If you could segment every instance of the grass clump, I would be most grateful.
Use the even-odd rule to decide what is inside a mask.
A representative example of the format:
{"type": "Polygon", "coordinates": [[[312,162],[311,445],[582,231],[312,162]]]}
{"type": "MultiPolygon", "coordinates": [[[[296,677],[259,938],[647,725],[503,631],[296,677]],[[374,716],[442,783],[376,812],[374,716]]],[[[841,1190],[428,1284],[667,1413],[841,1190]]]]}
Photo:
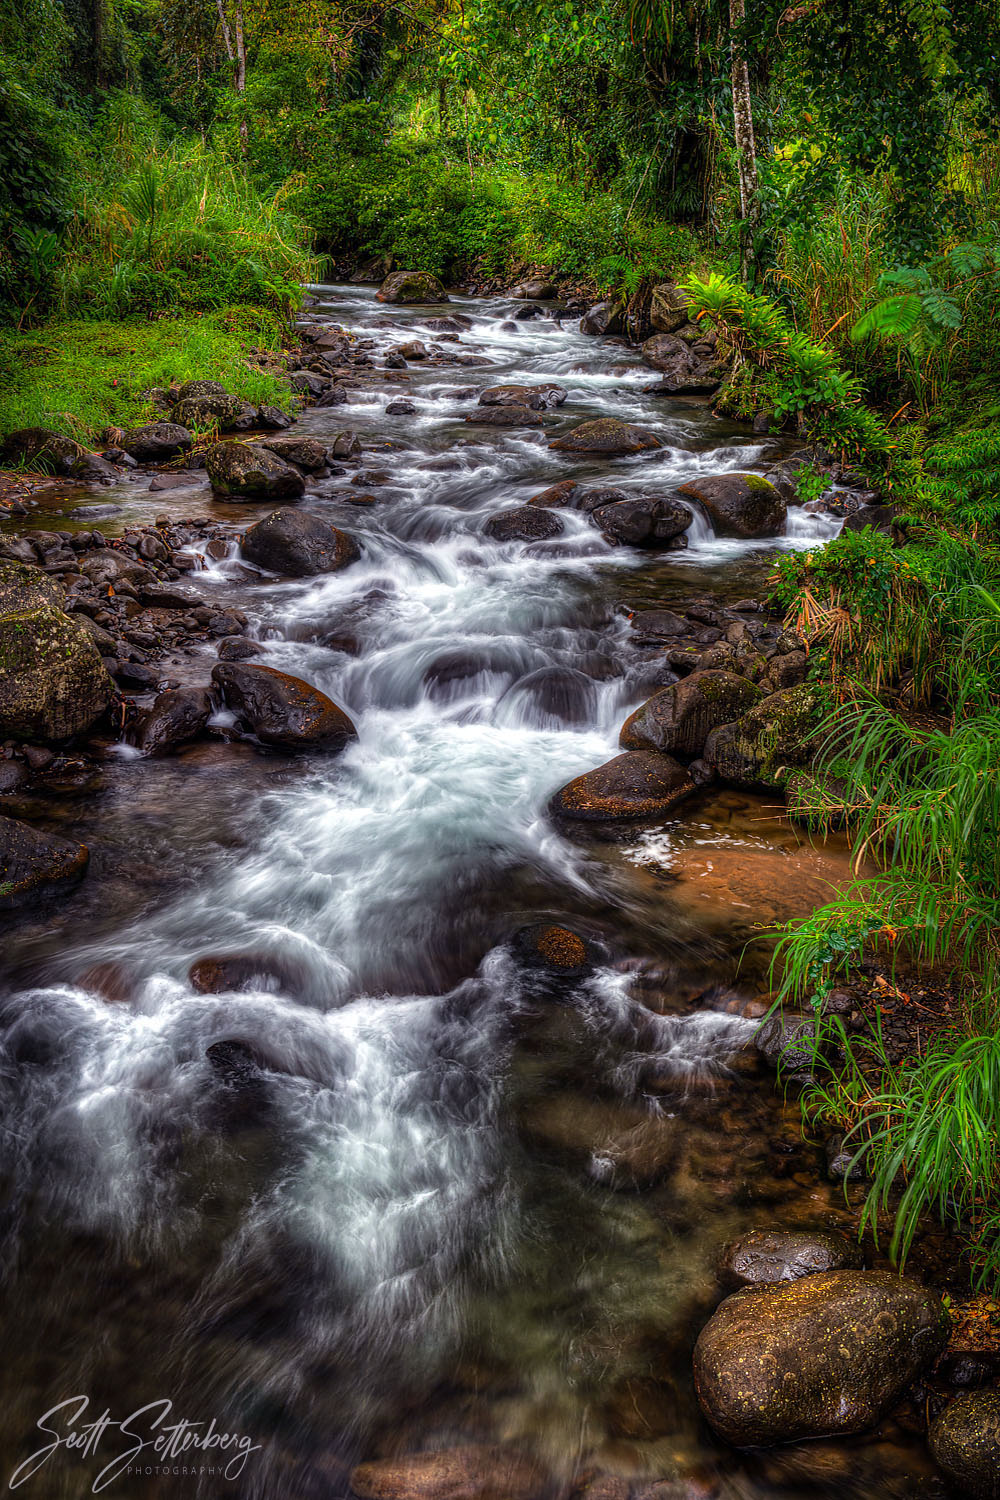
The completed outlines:
{"type": "Polygon", "coordinates": [[[148,321],[56,321],[32,333],[0,333],[0,432],[33,426],[46,427],[86,443],[97,443],[104,427],[136,425],[163,415],[143,393],[153,388],[194,379],[218,380],[233,394],[256,405],[273,404],[291,412],[294,398],[278,367],[260,368],[261,356],[277,361],[283,342],[278,317],[258,308],[232,308],[202,317],[192,315],[148,321]]]}

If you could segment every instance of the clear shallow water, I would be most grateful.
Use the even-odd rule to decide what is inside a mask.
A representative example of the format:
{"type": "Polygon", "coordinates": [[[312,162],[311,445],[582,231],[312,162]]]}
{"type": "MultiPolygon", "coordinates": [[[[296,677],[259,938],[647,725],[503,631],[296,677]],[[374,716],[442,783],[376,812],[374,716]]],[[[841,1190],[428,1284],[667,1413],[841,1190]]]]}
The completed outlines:
{"type": "MultiPolygon", "coordinates": [[[[696,1415],[688,1376],[690,1343],[718,1295],[710,1266],[724,1238],[763,1217],[829,1222],[844,1210],[786,1108],[739,1054],[753,1027],[735,1011],[761,981],[735,977],[751,902],[716,872],[707,904],[698,846],[766,855],[760,886],[835,880],[843,851],[813,852],[759,799],[714,796],[684,823],[602,845],[568,843],[544,816],[557,786],[615,754],[621,720],[647,694],[644,659],[628,645],[623,607],[706,592],[746,593],[776,548],[814,545],[837,527],[796,514],[788,536],[766,546],[719,540],[699,517],[689,551],[658,558],[610,547],[573,511],[556,543],[498,545],[482,535],[486,517],[570,475],[648,493],[702,473],[764,465],[765,448],[696,406],[643,395],[651,376],[631,351],[583,339],[574,322],[534,321],[504,332],[509,305],[458,301],[439,309],[382,309],[369,290],[314,288],[315,312],[388,345],[423,333],[427,317],[460,311],[474,324],[450,350],[481,349],[485,367],[409,368],[410,383],[304,416],[298,429],[324,437],[351,426],[371,445],[362,467],[390,476],[363,508],[348,475],[319,482],[304,503],[359,537],[364,558],[342,574],[291,583],[250,579],[235,554],[196,578],[247,610],[270,663],[313,681],[353,715],[360,739],[340,758],[291,762],[226,747],[198,747],[168,763],[110,762],[102,795],[50,814],[93,847],[87,885],[57,913],[8,934],[3,1008],[4,1230],[9,1358],[0,1439],[6,1474],[33,1451],[32,1427],[51,1404],[81,1392],[118,1418],[148,1400],[173,1399],[176,1413],[248,1432],[259,1446],[237,1478],[188,1477],[188,1493],[292,1497],[348,1494],[348,1469],[359,1457],[498,1440],[537,1454],[562,1490],[590,1469],[657,1478],[703,1472],[727,1496],[789,1494],[764,1468],[718,1449],[696,1415]],[[528,983],[505,944],[521,924],[567,919],[606,945],[607,966],[559,1002],[528,983]],[[454,390],[552,378],[570,393],[544,431],[476,428],[454,390]],[[670,444],[656,454],[602,463],[549,451],[552,435],[598,413],[643,422],[670,444]],[[255,992],[199,995],[186,976],[197,959],[250,954],[262,977],[255,992]],[[264,1071],[247,1083],[206,1054],[216,1042],[249,1048],[264,1071]],[[386,417],[385,402],[404,394],[417,403],[415,417],[386,417]]],[[[245,524],[250,509],[215,504],[199,475],[189,489],[158,494],[124,483],[95,497],[123,507],[108,530],[167,510],[245,524]]],[[[58,1451],[24,1493],[85,1494],[101,1466],[93,1456],[58,1451]]],[[[801,1493],[898,1494],[860,1452],[857,1471],[801,1493]]],[[[129,1475],[120,1493],[162,1493],[163,1476],[129,1475]]],[[[43,526],[94,495],[47,498],[43,526]]],[[[191,680],[207,681],[213,656],[191,662],[191,680]]]]}

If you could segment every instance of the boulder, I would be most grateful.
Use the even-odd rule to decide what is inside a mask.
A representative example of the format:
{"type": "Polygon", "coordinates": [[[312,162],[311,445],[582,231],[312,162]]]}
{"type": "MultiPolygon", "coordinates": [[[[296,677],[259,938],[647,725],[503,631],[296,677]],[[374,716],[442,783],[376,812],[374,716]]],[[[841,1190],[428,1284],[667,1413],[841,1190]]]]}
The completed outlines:
{"type": "Polygon", "coordinates": [[[0,910],[10,910],[26,906],[46,895],[73,887],[84,877],[89,860],[89,853],[86,847],[44,832],[17,820],[0,815],[0,910]]]}
{"type": "Polygon", "coordinates": [[[330,381],[328,377],[318,373],[305,370],[297,370],[289,376],[289,384],[292,390],[303,396],[319,396],[329,387],[330,381]]]}
{"type": "Polygon", "coordinates": [[[190,431],[185,427],[171,421],[160,421],[124,431],[121,435],[118,445],[139,463],[161,462],[190,451],[193,441],[190,431]]]}
{"type": "Polygon", "coordinates": [[[677,493],[697,500],[702,504],[718,534],[746,538],[766,538],[782,534],[786,521],[786,505],[778,491],[769,481],[758,475],[733,473],[697,479],[682,486],[677,493]]]}
{"type": "Polygon", "coordinates": [[[620,742],[623,748],[633,750],[656,750],[692,757],[700,754],[711,731],[719,725],[728,723],[762,696],[760,689],[746,679],[728,671],[697,671],[657,693],[627,719],[621,731],[620,742]]]}
{"type": "Polygon", "coordinates": [[[357,736],[353,723],[344,711],[319,690],[300,679],[266,666],[221,661],[213,668],[212,679],[225,703],[264,745],[284,750],[313,749],[341,750],[357,736]]]}
{"type": "Polygon", "coordinates": [[[983,1390],[960,1395],[934,1419],[929,1430],[929,1445],[935,1461],[949,1479],[962,1487],[962,1493],[979,1500],[1000,1500],[1000,1390],[983,1390]]]}
{"type": "Polygon", "coordinates": [[[528,499],[528,505],[544,508],[551,508],[574,507],[574,498],[582,489],[576,480],[565,480],[550,486],[528,499]]]}
{"type": "Polygon", "coordinates": [[[260,501],[298,499],[304,492],[304,480],[298,470],[261,445],[238,441],[229,441],[213,445],[207,453],[206,468],[214,493],[224,497],[260,501]]]}
{"type": "Polygon", "coordinates": [[[670,334],[675,332],[688,322],[689,308],[687,294],[673,284],[662,283],[653,287],[650,300],[649,319],[651,326],[658,332],[670,334]]]}
{"type": "Polygon", "coordinates": [[[278,431],[287,429],[292,425],[293,419],[279,407],[272,405],[263,405],[257,409],[257,426],[264,429],[278,431]]]}
{"type": "Polygon", "coordinates": [[[556,923],[536,923],[519,930],[512,939],[511,948],[516,959],[525,968],[542,973],[548,978],[576,983],[591,974],[601,961],[602,956],[596,945],[571,929],[556,923]]]}
{"type": "Polygon", "coordinates": [[[217,381],[200,379],[194,379],[182,383],[177,391],[177,400],[207,397],[224,397],[229,395],[224,385],[217,381]]]}
{"type": "Polygon", "coordinates": [[[562,534],[564,529],[562,521],[550,511],[527,505],[496,513],[489,517],[484,526],[484,534],[498,541],[525,541],[547,540],[562,534]]]}
{"type": "Polygon", "coordinates": [[[362,1500],[534,1500],[546,1490],[544,1475],[536,1463],[516,1450],[497,1446],[474,1445],[437,1451],[424,1451],[359,1464],[350,1475],[351,1491],[362,1500]]]}
{"type": "Polygon", "coordinates": [[[14,559],[2,558],[0,562],[0,617],[10,613],[22,612],[48,605],[55,607],[62,602],[62,591],[37,567],[14,559]]]}
{"type": "Polygon", "coordinates": [[[466,423],[498,427],[511,427],[520,426],[539,427],[543,425],[543,418],[537,410],[522,405],[505,405],[476,409],[464,418],[466,423]]]}
{"type": "Polygon", "coordinates": [[[139,718],[134,734],[136,746],[147,756],[164,756],[173,753],[179,746],[200,736],[204,731],[212,711],[211,695],[206,689],[193,687],[165,690],[155,700],[152,706],[139,718]]]}
{"type": "Polygon", "coordinates": [[[724,1246],[720,1257],[719,1274],[724,1283],[745,1286],[786,1282],[823,1272],[845,1269],[860,1269],[863,1263],[859,1246],[837,1231],[815,1230],[757,1229],[724,1246]]]}
{"type": "Polygon", "coordinates": [[[110,483],[122,478],[119,470],[109,461],[93,453],[87,452],[80,458],[75,460],[70,466],[69,473],[71,477],[83,483],[110,483]]]}
{"type": "Polygon", "coordinates": [[[542,280],[534,280],[520,284],[512,289],[510,297],[528,300],[550,300],[558,296],[558,288],[554,283],[542,280]]]}
{"type": "Polygon", "coordinates": [[[417,407],[413,401],[406,399],[396,399],[388,403],[385,408],[386,415],[412,415],[416,413],[417,407]]]}
{"type": "Polygon", "coordinates": [[[619,335],[625,333],[625,317],[623,309],[607,300],[592,306],[580,320],[580,333],[592,336],[619,335]]]}
{"type": "Polygon", "coordinates": [[[565,452],[602,454],[609,456],[621,456],[662,447],[661,440],[648,430],[611,418],[603,418],[584,422],[550,444],[550,448],[565,452]]]}
{"type": "Polygon", "coordinates": [[[576,778],[553,795],[548,809],[555,819],[583,822],[607,822],[664,816],[694,790],[694,783],[685,768],[669,756],[638,750],[620,755],[601,766],[576,778]]]}
{"type": "Polygon", "coordinates": [[[557,384],[523,385],[512,384],[489,387],[480,392],[479,406],[498,407],[521,406],[536,410],[548,409],[560,405],[565,401],[567,394],[566,390],[557,384]]]}
{"type": "Polygon", "coordinates": [[[663,609],[638,611],[631,619],[631,630],[636,645],[659,645],[690,632],[690,623],[683,617],[669,610],[663,609]]]}
{"type": "Polygon", "coordinates": [[[430,273],[415,271],[397,271],[386,277],[376,295],[378,301],[393,304],[434,303],[448,302],[449,298],[438,278],[430,273]]]}
{"type": "Polygon", "coordinates": [[[939,1296],[915,1282],[881,1271],[840,1270],[820,1273],[782,1284],[745,1289],[726,1299],[703,1328],[694,1350],[694,1377],[698,1397],[708,1421],[724,1439],[740,1448],[868,1430],[947,1346],[950,1322],[939,1296]]]}
{"type": "Polygon", "coordinates": [[[31,741],[58,742],[89,729],[103,716],[115,689],[89,632],[74,618],[48,603],[0,613],[0,737],[31,741]]]}
{"type": "Polygon", "coordinates": [[[44,428],[27,428],[16,430],[8,434],[0,445],[0,463],[21,465],[41,472],[53,474],[67,474],[73,464],[85,456],[86,451],[80,443],[44,428]]]}
{"type": "Polygon", "coordinates": [[[686,533],[692,521],[691,511],[680,501],[650,497],[636,497],[598,506],[591,510],[591,520],[602,532],[607,540],[618,544],[652,548],[665,547],[686,533]]]}
{"type": "Polygon", "coordinates": [[[311,473],[327,468],[329,460],[329,451],[327,445],[315,438],[291,436],[268,439],[266,445],[267,451],[274,454],[285,462],[293,464],[304,472],[311,473]]]}
{"type": "Polygon", "coordinates": [[[226,394],[204,394],[190,396],[179,400],[170,412],[171,421],[186,428],[203,429],[215,428],[223,432],[248,430],[257,424],[257,409],[239,398],[226,394]]]}
{"type": "Polygon", "coordinates": [[[722,781],[747,789],[782,789],[793,771],[808,765],[813,753],[819,700],[813,686],[803,684],[760,697],[737,720],[714,729],[705,746],[704,759],[722,781]]]}
{"type": "Polygon", "coordinates": [[[359,557],[360,551],[354,538],[332,526],[316,515],[292,509],[279,509],[248,529],[242,539],[243,557],[261,567],[289,577],[306,577],[340,570],[359,557]]]}

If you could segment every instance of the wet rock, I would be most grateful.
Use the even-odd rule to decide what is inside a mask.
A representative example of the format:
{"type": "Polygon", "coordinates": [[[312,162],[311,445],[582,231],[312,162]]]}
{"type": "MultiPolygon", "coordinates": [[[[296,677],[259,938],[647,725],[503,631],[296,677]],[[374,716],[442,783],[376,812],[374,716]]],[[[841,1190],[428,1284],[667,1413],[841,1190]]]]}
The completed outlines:
{"type": "Polygon", "coordinates": [[[961,1492],[979,1500],[1000,1500],[1000,1390],[961,1394],[932,1422],[928,1436],[929,1446],[937,1464],[952,1482],[963,1487],[961,1492]]]}
{"type": "Polygon", "coordinates": [[[673,1117],[648,1112],[637,1105],[601,1100],[561,1091],[554,1095],[543,1094],[531,1102],[520,1122],[523,1135],[585,1169],[588,1175],[614,1190],[633,1191],[659,1182],[675,1168],[678,1157],[678,1125],[673,1117]]]}
{"type": "Polygon", "coordinates": [[[404,399],[398,399],[389,402],[385,408],[386,415],[412,415],[416,413],[417,408],[414,402],[404,399]]]}
{"type": "Polygon", "coordinates": [[[192,435],[188,429],[174,422],[160,421],[122,432],[118,445],[139,463],[161,462],[190,451],[193,443],[192,435]]]}
{"type": "Polygon", "coordinates": [[[781,789],[795,769],[809,764],[813,753],[817,714],[817,694],[811,686],[804,684],[760,697],[735,723],[723,725],[713,731],[705,745],[704,758],[717,775],[727,783],[748,789],[781,789]]]}
{"type": "Polygon", "coordinates": [[[844,1135],[838,1133],[830,1137],[825,1144],[824,1150],[827,1166],[827,1175],[833,1181],[861,1182],[866,1180],[865,1155],[864,1151],[859,1152],[859,1144],[855,1139],[846,1145],[844,1135]]]}
{"type": "Polygon", "coordinates": [[[336,435],[329,450],[332,457],[341,458],[347,458],[354,457],[360,454],[362,450],[362,444],[359,436],[355,431],[345,430],[336,435]]]}
{"type": "Polygon", "coordinates": [[[762,1022],[754,1036],[754,1045],[761,1058],[787,1081],[804,1081],[811,1077],[813,1069],[816,1025],[813,1017],[792,1012],[777,1012],[762,1022]]]}
{"type": "Polygon", "coordinates": [[[637,497],[599,506],[591,510],[591,520],[602,532],[608,540],[624,545],[653,548],[668,546],[687,531],[692,521],[691,511],[679,501],[649,497],[637,497]]]}
{"type": "Polygon", "coordinates": [[[301,992],[305,978],[300,966],[293,961],[265,953],[241,952],[210,955],[196,960],[190,967],[188,977],[193,988],[200,994],[219,994],[233,992],[281,992],[292,995],[301,992]]]}
{"type": "Polygon", "coordinates": [[[674,334],[659,333],[642,345],[643,356],[650,365],[661,372],[662,379],[655,385],[647,388],[653,395],[708,395],[714,393],[720,384],[721,374],[713,352],[701,352],[674,334]]]}
{"type": "Polygon", "coordinates": [[[359,1464],[350,1476],[351,1491],[362,1500],[536,1500],[546,1489],[544,1473],[534,1461],[516,1450],[498,1446],[473,1445],[433,1452],[421,1452],[359,1464]]]}
{"type": "Polygon", "coordinates": [[[265,405],[257,408],[257,426],[262,429],[278,431],[287,429],[292,426],[293,419],[279,407],[272,405],[265,405]]]}
{"type": "Polygon", "coordinates": [[[613,303],[606,301],[593,305],[580,320],[580,333],[592,336],[619,335],[625,332],[625,320],[623,310],[613,303]]]}
{"type": "Polygon", "coordinates": [[[635,614],[631,621],[632,635],[636,645],[658,645],[688,633],[690,628],[688,622],[681,616],[669,610],[646,610],[635,614]]]}
{"type": "Polygon", "coordinates": [[[203,393],[190,395],[179,400],[170,412],[171,421],[185,428],[205,429],[214,428],[222,432],[245,431],[255,426],[257,419],[257,409],[239,398],[223,392],[219,393],[203,393]]]}
{"type": "Polygon", "coordinates": [[[285,750],[318,749],[341,751],[356,735],[356,729],[347,714],[320,691],[302,680],[266,666],[223,662],[213,667],[212,678],[225,702],[263,745],[285,750]]]}
{"type": "Polygon", "coordinates": [[[513,405],[477,408],[464,418],[465,423],[497,427],[539,427],[543,425],[543,418],[539,412],[526,406],[513,405]]]}
{"type": "Polygon", "coordinates": [[[866,505],[847,516],[844,524],[844,531],[861,532],[870,527],[875,530],[887,534],[892,532],[896,515],[895,507],[891,504],[866,505]]]}
{"type": "Polygon", "coordinates": [[[827,1271],[862,1268],[862,1255],[858,1245],[836,1231],[816,1230],[757,1229],[724,1246],[718,1271],[725,1283],[745,1286],[783,1282],[827,1271]]]}
{"type": "Polygon", "coordinates": [[[29,906],[46,896],[70,889],[84,877],[89,860],[89,853],[86,847],[41,831],[28,824],[0,815],[0,910],[10,910],[29,906]]]}
{"type": "Polygon", "coordinates": [[[112,463],[92,453],[86,453],[71,464],[69,471],[71,477],[83,483],[112,483],[121,478],[119,471],[112,463]]]}
{"type": "Polygon", "coordinates": [[[266,648],[259,642],[238,635],[225,637],[219,641],[217,653],[219,661],[240,661],[250,659],[261,654],[266,648]]]}
{"type": "Polygon", "coordinates": [[[334,386],[323,394],[315,403],[317,408],[328,408],[348,403],[348,395],[346,389],[342,386],[334,386]]]}
{"type": "Polygon", "coordinates": [[[602,418],[584,422],[550,444],[551,449],[570,452],[603,454],[609,456],[621,456],[662,447],[661,440],[648,430],[611,418],[602,418]]]}
{"type": "Polygon", "coordinates": [[[438,278],[430,273],[418,271],[398,271],[389,275],[382,283],[376,295],[378,301],[393,304],[440,303],[450,300],[438,278]]]}
{"type": "Polygon", "coordinates": [[[574,497],[580,490],[579,482],[572,480],[566,480],[551,486],[529,499],[528,505],[544,508],[560,508],[573,505],[574,497]]]}
{"type": "Polygon", "coordinates": [[[171,754],[180,746],[200,736],[205,730],[212,711],[211,696],[206,689],[194,687],[167,690],[159,695],[150,709],[141,716],[136,725],[134,736],[137,747],[146,755],[163,756],[171,754]]]}
{"type": "Polygon", "coordinates": [[[650,324],[658,332],[672,334],[688,322],[689,308],[687,294],[673,284],[663,283],[654,286],[651,293],[649,314],[650,324]]]}
{"type": "Polygon", "coordinates": [[[558,288],[554,283],[542,280],[533,280],[516,286],[511,290],[510,295],[513,299],[536,300],[550,300],[558,296],[558,288]]]}
{"type": "Polygon", "coordinates": [[[696,756],[700,754],[711,731],[721,724],[727,723],[762,696],[760,689],[742,677],[723,671],[698,671],[657,693],[627,719],[621,731],[620,742],[623,748],[633,750],[658,750],[686,756],[696,756]]]}
{"type": "Polygon", "coordinates": [[[133,469],[137,467],[136,460],[119,447],[113,446],[107,449],[100,455],[103,459],[119,468],[133,469]]]}
{"type": "Polygon", "coordinates": [[[549,804],[550,813],[558,820],[589,822],[608,822],[664,816],[695,789],[695,784],[684,767],[667,755],[643,751],[632,751],[618,756],[601,766],[574,779],[555,794],[549,804]]]}
{"type": "Polygon", "coordinates": [[[7,464],[20,464],[37,471],[50,474],[67,474],[74,463],[86,456],[86,450],[76,441],[44,428],[28,428],[16,430],[8,434],[0,444],[0,461],[7,464]]]}
{"type": "Polygon", "coordinates": [[[263,446],[239,441],[229,441],[216,444],[208,450],[206,468],[214,492],[220,496],[259,501],[298,499],[304,492],[304,481],[300,472],[263,446]]]}
{"type": "Polygon", "coordinates": [[[603,956],[597,946],[571,929],[556,923],[536,923],[519,930],[512,940],[511,949],[518,962],[530,970],[542,972],[549,977],[568,982],[577,982],[588,976],[600,963],[603,956]]]}
{"type": "Polygon", "coordinates": [[[512,670],[509,656],[501,647],[476,650],[451,650],[443,652],[430,663],[423,673],[422,683],[433,698],[449,701],[466,694],[468,685],[479,677],[488,674],[510,674],[512,670]]]}
{"type": "Polygon", "coordinates": [[[581,671],[560,667],[543,667],[522,677],[501,696],[496,705],[496,722],[528,723],[535,728],[556,728],[566,725],[584,726],[591,723],[596,709],[596,691],[594,681],[581,671]]]}
{"type": "Polygon", "coordinates": [[[0,737],[41,741],[60,741],[91,728],[108,708],[114,688],[92,638],[81,622],[49,604],[14,612],[0,612],[0,737]]]}
{"type": "Polygon", "coordinates": [[[333,527],[316,515],[296,510],[279,509],[247,530],[242,539],[242,551],[245,558],[259,566],[286,576],[303,577],[340,570],[359,557],[361,551],[353,537],[333,527]]]}
{"type": "Polygon", "coordinates": [[[289,384],[292,390],[305,397],[311,397],[320,396],[330,385],[329,378],[320,374],[300,369],[289,376],[289,384]]]}
{"type": "Polygon", "coordinates": [[[858,1432],[870,1428],[947,1345],[950,1323],[939,1296],[916,1283],[885,1272],[844,1270],[813,1274],[789,1283],[745,1289],[726,1299],[701,1331],[694,1353],[694,1377],[699,1401],[711,1425],[727,1441],[739,1447],[858,1432]]]}
{"type": "Polygon", "coordinates": [[[564,534],[563,522],[549,511],[526,506],[499,512],[488,518],[484,526],[484,534],[500,542],[545,540],[564,534]]]}
{"type": "Polygon", "coordinates": [[[544,410],[558,406],[565,401],[567,394],[565,389],[556,384],[524,385],[512,384],[489,387],[480,392],[479,405],[489,407],[525,407],[536,410],[544,410]]]}
{"type": "Polygon", "coordinates": [[[160,671],[142,663],[125,660],[113,663],[108,667],[116,682],[124,688],[144,692],[154,690],[160,686],[160,671]]]}
{"type": "Polygon", "coordinates": [[[786,521],[786,505],[776,488],[760,475],[744,474],[723,474],[694,480],[680,487],[678,494],[700,501],[707,512],[717,533],[721,535],[748,538],[765,538],[782,534],[786,521]]]}

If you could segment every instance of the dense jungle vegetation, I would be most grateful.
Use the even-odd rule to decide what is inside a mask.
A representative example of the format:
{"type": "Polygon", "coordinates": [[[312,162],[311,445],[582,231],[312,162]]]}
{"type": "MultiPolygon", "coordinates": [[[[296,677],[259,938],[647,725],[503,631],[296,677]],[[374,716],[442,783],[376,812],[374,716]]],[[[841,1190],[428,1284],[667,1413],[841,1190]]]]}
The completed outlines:
{"type": "Polygon", "coordinates": [[[304,280],[377,262],[485,284],[537,271],[611,299],[637,318],[653,284],[675,280],[737,358],[724,407],[744,419],[759,412],[860,469],[894,509],[891,533],[867,531],[781,563],[774,595],[808,640],[822,709],[820,774],[789,788],[802,818],[850,829],[879,872],[781,939],[784,992],[818,1008],[837,979],[865,956],[940,969],[957,999],[952,1023],[918,1056],[894,1065],[879,1040],[824,1019],[808,1109],[846,1127],[872,1174],[870,1209],[897,1204],[897,1250],[904,1257],[916,1216],[930,1207],[967,1230],[976,1275],[1000,1281],[1000,105],[1000,17],[994,0],[623,0],[299,0],[2,0],[0,21],[0,430],[39,422],[79,436],[132,413],[142,388],[180,375],[220,375],[240,394],[242,342],[277,347],[304,280]]]}

